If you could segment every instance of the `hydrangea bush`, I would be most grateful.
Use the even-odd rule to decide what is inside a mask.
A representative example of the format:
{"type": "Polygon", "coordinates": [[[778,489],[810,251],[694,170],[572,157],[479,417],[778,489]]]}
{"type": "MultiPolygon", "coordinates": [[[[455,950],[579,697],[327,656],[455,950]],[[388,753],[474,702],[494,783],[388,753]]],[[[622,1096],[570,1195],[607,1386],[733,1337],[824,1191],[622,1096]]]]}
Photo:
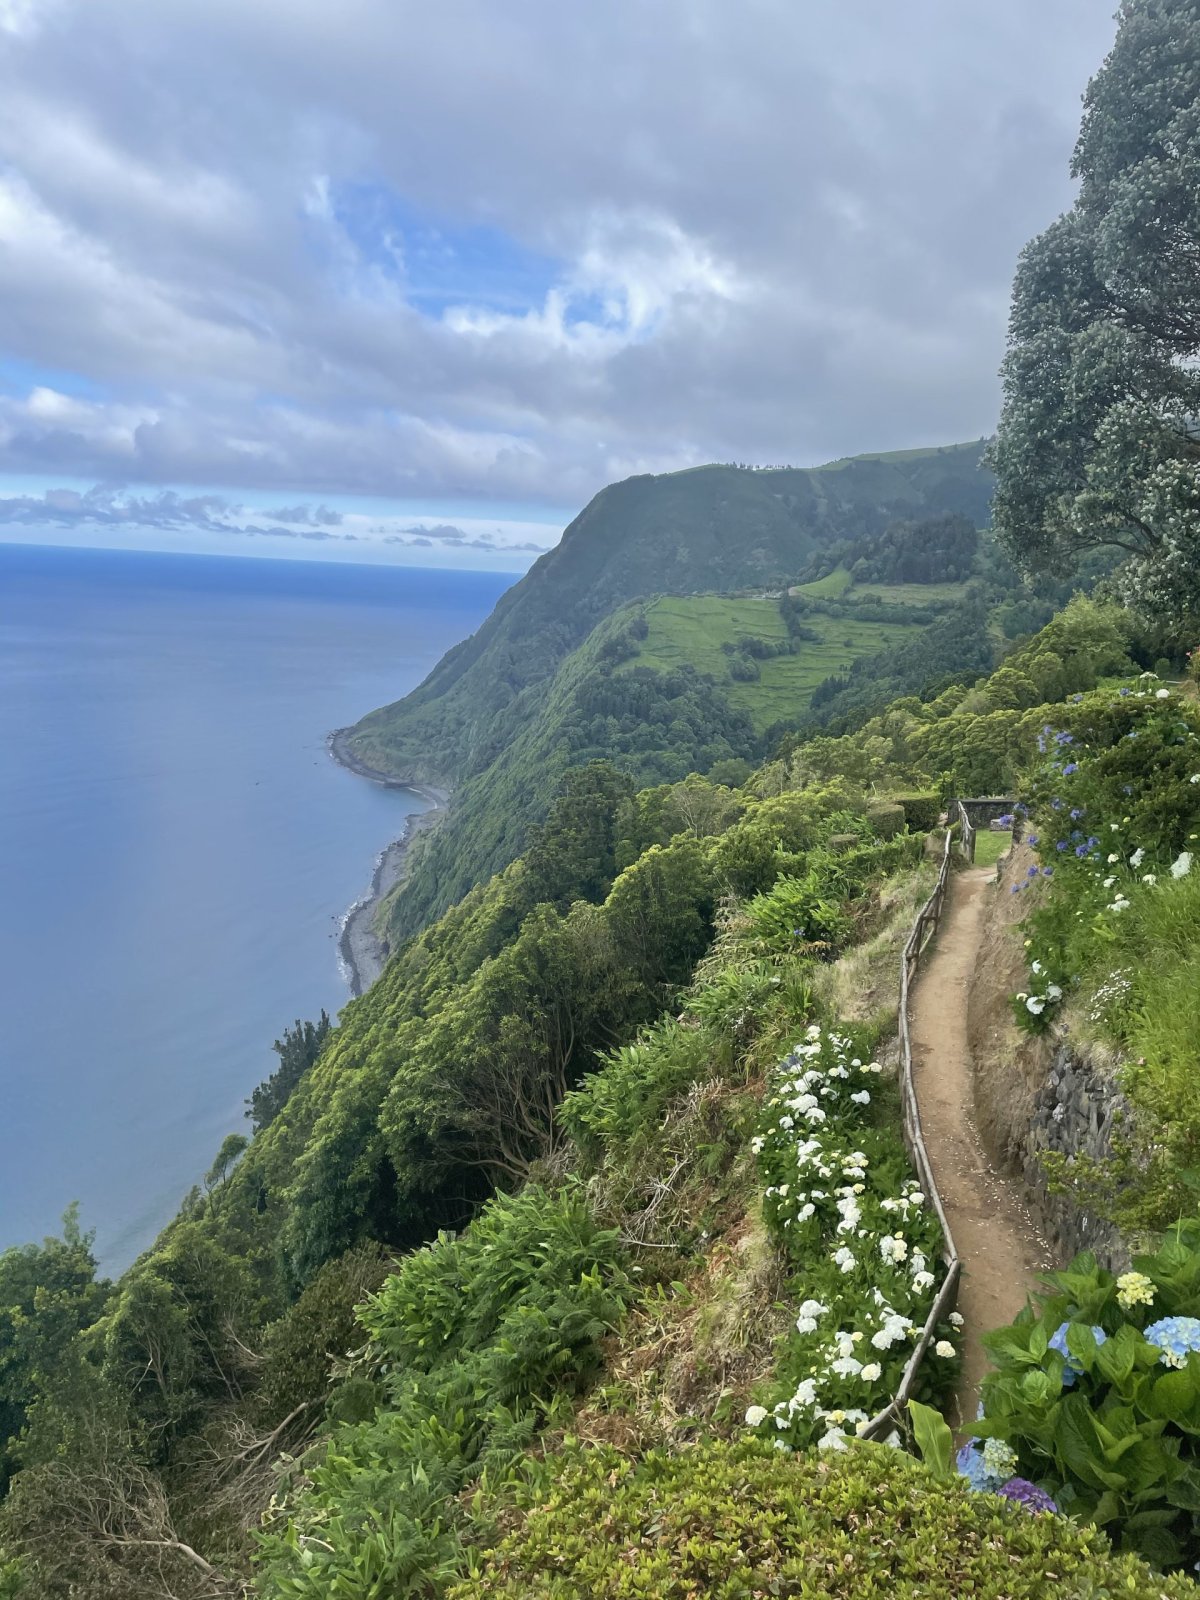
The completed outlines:
{"type": "MultiPolygon", "coordinates": [[[[775,1392],[747,1413],[747,1423],[782,1446],[839,1449],[891,1400],[940,1286],[942,1237],[935,1211],[914,1178],[895,1126],[875,1127],[871,1111],[881,1086],[882,1069],[853,1029],[813,1026],[777,1069],[764,1105],[764,1121],[753,1145],[766,1186],[764,1206],[768,1230],[798,1270],[792,1284],[797,1306],[795,1325],[778,1357],[775,1392]]],[[[957,1368],[955,1341],[961,1321],[956,1315],[941,1328],[926,1367],[928,1393],[945,1388],[957,1368]]]]}
{"type": "Polygon", "coordinates": [[[1068,1270],[1047,1276],[1048,1291],[1010,1326],[983,1336],[997,1370],[985,1379],[977,1437],[960,1454],[959,1466],[977,1488],[999,1490],[1003,1479],[1024,1478],[1070,1516],[1102,1526],[1120,1547],[1136,1551],[1159,1567],[1193,1566],[1200,1558],[1200,1218],[1173,1227],[1152,1254],[1136,1258],[1130,1271],[1116,1275],[1099,1267],[1090,1253],[1078,1256],[1068,1270]]]}
{"type": "Polygon", "coordinates": [[[1026,840],[1039,857],[1009,892],[1030,895],[1029,988],[1013,997],[1014,1013],[1023,1027],[1040,1032],[1055,1018],[1063,1001],[1114,940],[1116,923],[1140,899],[1189,874],[1200,843],[1200,723],[1195,706],[1148,673],[1131,683],[1078,696],[1064,711],[1064,726],[1045,725],[1037,741],[1044,760],[1033,776],[1019,812],[1027,819],[1026,840]]]}

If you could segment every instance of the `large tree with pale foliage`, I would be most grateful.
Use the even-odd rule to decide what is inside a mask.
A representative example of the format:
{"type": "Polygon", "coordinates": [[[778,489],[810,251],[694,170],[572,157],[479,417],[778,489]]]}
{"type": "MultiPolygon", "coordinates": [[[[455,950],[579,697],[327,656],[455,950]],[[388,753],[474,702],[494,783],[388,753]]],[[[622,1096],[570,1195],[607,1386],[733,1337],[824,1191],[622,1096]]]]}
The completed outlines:
{"type": "Polygon", "coordinates": [[[997,476],[994,523],[1011,552],[1027,570],[1063,570],[1080,550],[1108,544],[1129,552],[1121,573],[1128,599],[1142,609],[1181,620],[1200,605],[1200,0],[1123,0],[1114,48],[1086,91],[1084,116],[1072,167],[1081,187],[1074,207],[1025,248],[1014,283],[1001,423],[989,457],[997,476]]]}

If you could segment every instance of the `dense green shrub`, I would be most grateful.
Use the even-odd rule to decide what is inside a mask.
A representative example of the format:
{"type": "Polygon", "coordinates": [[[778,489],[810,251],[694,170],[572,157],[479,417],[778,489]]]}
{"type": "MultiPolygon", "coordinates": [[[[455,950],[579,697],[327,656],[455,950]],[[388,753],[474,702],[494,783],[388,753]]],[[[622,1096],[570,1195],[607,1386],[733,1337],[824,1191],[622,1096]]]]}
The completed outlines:
{"type": "MultiPolygon", "coordinates": [[[[274,1600],[387,1600],[436,1594],[461,1560],[455,1498],[473,1475],[502,1472],[531,1441],[556,1404],[576,1391],[599,1364],[600,1341],[617,1323],[631,1293],[616,1232],[597,1228],[579,1187],[553,1194],[530,1185],[517,1197],[497,1197],[460,1237],[444,1236],[408,1258],[359,1312],[378,1366],[373,1415],[335,1430],[323,1455],[278,1508],[260,1539],[260,1592],[274,1600]]],[[[371,1392],[368,1380],[358,1378],[354,1403],[360,1408],[371,1392]]]]}
{"type": "Polygon", "coordinates": [[[1103,1526],[1122,1548],[1135,1551],[1160,1566],[1194,1565],[1200,1554],[1200,1222],[1193,1218],[1174,1227],[1152,1255],[1135,1257],[1132,1270],[1118,1277],[1099,1267],[1089,1253],[1078,1256],[1067,1271],[1050,1274],[1039,1305],[1027,1307],[1012,1326],[984,1335],[984,1342],[998,1370],[984,1380],[979,1437],[1005,1441],[1015,1453],[1012,1469],[1045,1490],[1065,1514],[1103,1526]]]}
{"type": "Polygon", "coordinates": [[[325,1264],[285,1314],[267,1327],[263,1336],[259,1377],[254,1397],[255,1409],[265,1423],[276,1423],[299,1407],[309,1407],[323,1398],[330,1387],[330,1364],[363,1343],[364,1335],[355,1310],[380,1283],[388,1271],[387,1256],[380,1246],[368,1242],[325,1264]]]}
{"type": "Polygon", "coordinates": [[[889,798],[892,803],[902,808],[906,824],[911,831],[924,833],[931,831],[938,826],[941,812],[941,799],[936,791],[895,794],[889,798]]]}
{"type": "Polygon", "coordinates": [[[907,824],[907,817],[905,808],[897,802],[881,801],[868,806],[866,813],[868,822],[877,836],[882,839],[891,839],[903,831],[907,824]]]}
{"type": "Polygon", "coordinates": [[[850,924],[835,895],[831,894],[819,870],[812,869],[802,877],[784,876],[767,893],[757,896],[746,905],[745,912],[755,935],[771,951],[782,953],[803,948],[829,958],[836,954],[849,931],[850,924]]]}
{"type": "MultiPolygon", "coordinates": [[[[1178,1215],[1177,1172],[1200,1161],[1200,1101],[1194,1066],[1200,1042],[1200,1010],[1195,1003],[1200,896],[1192,861],[1200,845],[1200,719],[1195,706],[1147,674],[1133,683],[1077,697],[1054,724],[1044,723],[1037,738],[1043,759],[1028,785],[1026,841],[1039,857],[1012,891],[1031,907],[1026,922],[1029,986],[1012,999],[1017,1020],[1034,1031],[1048,1027],[1078,991],[1090,1025],[1123,1047],[1122,1087],[1135,1109],[1134,1123],[1121,1129],[1122,1170],[1099,1183],[1089,1201],[1130,1226],[1162,1225],[1178,1215]]],[[[1083,1178],[1089,1163],[1078,1163],[1073,1176],[1083,1178]]]]}
{"type": "Polygon", "coordinates": [[[1115,1556],[1102,1535],[1053,1516],[1032,1515],[992,1495],[973,1495],[955,1482],[938,1482],[909,1457],[882,1447],[859,1445],[834,1458],[784,1456],[757,1442],[700,1444],[673,1456],[655,1451],[637,1462],[611,1448],[570,1449],[532,1479],[521,1520],[496,1549],[473,1559],[472,1577],[451,1590],[451,1600],[726,1600],[780,1596],[800,1600],[953,1600],[969,1595],[984,1600],[1097,1600],[1118,1594],[1131,1600],[1174,1600],[1200,1593],[1188,1579],[1157,1577],[1132,1556],[1115,1556]]]}
{"type": "Polygon", "coordinates": [[[589,1159],[598,1163],[607,1154],[621,1153],[641,1134],[654,1133],[667,1103],[695,1083],[721,1074],[729,1066],[730,1044],[713,1030],[667,1016],[641,1034],[635,1043],[617,1048],[600,1060],[598,1070],[587,1077],[579,1088],[566,1096],[559,1111],[563,1126],[589,1159]]]}

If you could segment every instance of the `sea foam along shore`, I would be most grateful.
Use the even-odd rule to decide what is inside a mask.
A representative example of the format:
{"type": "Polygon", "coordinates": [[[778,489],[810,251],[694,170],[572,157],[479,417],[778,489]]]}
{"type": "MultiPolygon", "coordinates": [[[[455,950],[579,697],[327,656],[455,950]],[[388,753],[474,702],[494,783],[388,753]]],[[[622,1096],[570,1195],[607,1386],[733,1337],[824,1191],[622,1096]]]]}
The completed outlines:
{"type": "Polygon", "coordinates": [[[375,914],[382,900],[402,878],[409,849],[417,834],[434,824],[445,813],[449,799],[448,791],[427,785],[405,782],[363,763],[349,748],[349,728],[332,731],[327,742],[331,757],[352,772],[387,787],[402,789],[430,802],[428,810],[408,814],[403,833],[378,855],[369,891],[349,908],[342,921],[338,942],[339,961],[354,998],[364,993],[380,975],[388,957],[387,946],[375,930],[375,914]]]}

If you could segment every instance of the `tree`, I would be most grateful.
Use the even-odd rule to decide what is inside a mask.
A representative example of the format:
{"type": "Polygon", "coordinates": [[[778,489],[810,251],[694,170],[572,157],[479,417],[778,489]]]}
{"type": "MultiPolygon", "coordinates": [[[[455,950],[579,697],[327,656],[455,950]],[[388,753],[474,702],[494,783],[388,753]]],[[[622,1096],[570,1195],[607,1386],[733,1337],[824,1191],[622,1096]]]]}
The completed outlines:
{"type": "Polygon", "coordinates": [[[280,1066],[265,1082],[257,1086],[247,1101],[246,1116],[251,1119],[256,1131],[266,1128],[280,1112],[300,1080],[318,1058],[333,1026],[328,1015],[323,1008],[317,1023],[297,1019],[292,1028],[285,1028],[282,1039],[274,1040],[272,1048],[280,1059],[280,1066]]]}
{"type": "Polygon", "coordinates": [[[993,521],[1003,542],[1026,571],[1064,571],[1079,552],[1095,546],[1114,546],[1128,556],[1121,578],[1126,597],[1141,609],[1184,620],[1200,597],[1200,240],[1200,0],[1123,0],[1114,48],[1089,87],[1072,169],[1082,185],[1074,208],[1026,247],[1014,283],[1001,424],[987,459],[997,476],[993,521]]]}
{"type": "Polygon", "coordinates": [[[0,1255],[0,1492],[2,1496],[14,1466],[12,1445],[25,1422],[29,1407],[38,1399],[48,1376],[53,1374],[80,1331],[91,1324],[101,1312],[112,1287],[107,1281],[96,1282],[91,1234],[81,1234],[75,1205],[64,1216],[62,1238],[47,1238],[42,1245],[9,1249],[0,1255]]]}

